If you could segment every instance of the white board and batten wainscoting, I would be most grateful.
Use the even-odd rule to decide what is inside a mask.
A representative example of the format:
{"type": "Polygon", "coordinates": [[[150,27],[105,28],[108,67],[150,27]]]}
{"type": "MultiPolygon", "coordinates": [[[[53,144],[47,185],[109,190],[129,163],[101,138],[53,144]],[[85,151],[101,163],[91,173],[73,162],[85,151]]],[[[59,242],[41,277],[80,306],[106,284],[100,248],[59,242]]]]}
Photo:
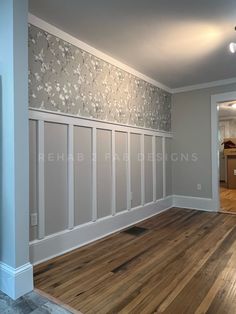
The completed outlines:
{"type": "Polygon", "coordinates": [[[170,159],[172,133],[164,132],[131,126],[46,111],[30,109],[29,114],[30,146],[30,258],[32,263],[36,264],[108,235],[154,215],[171,207],[173,203],[172,194],[171,164],[170,159]]]}

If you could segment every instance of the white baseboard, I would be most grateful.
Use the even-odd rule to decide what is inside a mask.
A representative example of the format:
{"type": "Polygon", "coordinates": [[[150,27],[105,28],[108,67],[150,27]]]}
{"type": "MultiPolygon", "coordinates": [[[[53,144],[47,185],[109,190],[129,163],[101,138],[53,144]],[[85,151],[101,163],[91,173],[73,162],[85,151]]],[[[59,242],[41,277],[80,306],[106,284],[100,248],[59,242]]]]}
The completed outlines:
{"type": "Polygon", "coordinates": [[[205,211],[209,211],[214,212],[218,211],[214,200],[210,198],[191,197],[187,196],[179,195],[173,195],[173,206],[175,207],[184,208],[195,209],[205,211]]]}
{"type": "Polygon", "coordinates": [[[179,195],[172,195],[174,196],[169,196],[154,203],[149,203],[144,206],[140,206],[129,211],[124,211],[113,216],[106,217],[93,222],[91,222],[78,226],[71,230],[65,230],[55,234],[47,236],[43,239],[30,242],[30,260],[33,265],[35,265],[85,245],[114,233],[129,226],[156,215],[172,207],[195,209],[205,211],[215,212],[218,210],[213,199],[207,198],[192,197],[179,195]]]}
{"type": "Polygon", "coordinates": [[[2,291],[13,299],[15,300],[25,294],[33,290],[33,269],[31,264],[29,263],[17,268],[14,268],[6,264],[1,262],[0,265],[0,290],[2,291]]]}
{"type": "Polygon", "coordinates": [[[136,223],[146,219],[172,207],[173,203],[172,196],[170,196],[153,203],[152,203],[132,209],[129,211],[118,213],[115,216],[111,216],[100,219],[95,222],[91,222],[78,226],[71,230],[67,230],[48,236],[41,240],[35,240],[30,243],[30,260],[34,265],[62,254],[102,238],[118,231],[136,223]]]}

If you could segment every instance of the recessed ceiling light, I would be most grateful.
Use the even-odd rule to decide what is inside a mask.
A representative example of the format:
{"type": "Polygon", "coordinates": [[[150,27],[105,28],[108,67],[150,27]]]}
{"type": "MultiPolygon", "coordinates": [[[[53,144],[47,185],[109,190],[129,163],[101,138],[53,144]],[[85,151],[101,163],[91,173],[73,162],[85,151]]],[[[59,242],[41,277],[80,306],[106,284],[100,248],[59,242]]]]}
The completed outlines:
{"type": "Polygon", "coordinates": [[[229,49],[231,53],[235,53],[236,51],[236,43],[231,42],[229,45],[229,49]]]}

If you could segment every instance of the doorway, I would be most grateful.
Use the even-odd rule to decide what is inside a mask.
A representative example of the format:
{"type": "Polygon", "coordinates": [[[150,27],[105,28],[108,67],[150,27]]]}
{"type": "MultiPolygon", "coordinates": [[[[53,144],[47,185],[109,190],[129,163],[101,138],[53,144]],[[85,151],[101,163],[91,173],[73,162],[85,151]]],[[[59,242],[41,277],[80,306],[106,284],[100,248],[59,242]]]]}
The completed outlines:
{"type": "Polygon", "coordinates": [[[213,209],[217,211],[236,214],[236,92],[230,92],[211,96],[211,133],[212,171],[212,195],[213,209]]]}
{"type": "Polygon", "coordinates": [[[228,212],[236,214],[236,100],[219,103],[218,108],[218,129],[219,151],[219,176],[220,198],[220,209],[224,212],[228,212]]]}

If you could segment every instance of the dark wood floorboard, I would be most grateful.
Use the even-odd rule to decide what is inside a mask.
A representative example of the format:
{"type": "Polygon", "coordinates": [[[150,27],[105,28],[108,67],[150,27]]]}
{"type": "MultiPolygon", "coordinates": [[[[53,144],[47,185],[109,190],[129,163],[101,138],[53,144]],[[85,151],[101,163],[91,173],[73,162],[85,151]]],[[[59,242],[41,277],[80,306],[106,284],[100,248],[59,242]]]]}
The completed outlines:
{"type": "Polygon", "coordinates": [[[126,232],[120,232],[74,251],[41,264],[34,267],[34,278],[36,287],[83,313],[146,313],[168,313],[172,314],[193,313],[219,313],[236,314],[236,215],[229,215],[221,213],[211,213],[185,209],[173,208],[161,214],[135,225],[147,229],[144,233],[130,234],[126,232]]]}

